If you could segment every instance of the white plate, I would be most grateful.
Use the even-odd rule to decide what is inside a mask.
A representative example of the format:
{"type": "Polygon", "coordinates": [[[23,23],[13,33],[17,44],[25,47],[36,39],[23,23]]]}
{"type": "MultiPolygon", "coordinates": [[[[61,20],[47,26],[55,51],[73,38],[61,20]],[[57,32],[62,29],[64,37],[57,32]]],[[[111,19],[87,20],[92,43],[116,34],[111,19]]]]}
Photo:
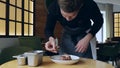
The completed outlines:
{"type": "Polygon", "coordinates": [[[54,55],[56,56],[51,56],[51,60],[54,62],[58,64],[74,64],[78,62],[80,58],[80,57],[74,55],[70,55],[71,59],[72,60],[62,60],[60,59],[61,55],[54,55]]]}

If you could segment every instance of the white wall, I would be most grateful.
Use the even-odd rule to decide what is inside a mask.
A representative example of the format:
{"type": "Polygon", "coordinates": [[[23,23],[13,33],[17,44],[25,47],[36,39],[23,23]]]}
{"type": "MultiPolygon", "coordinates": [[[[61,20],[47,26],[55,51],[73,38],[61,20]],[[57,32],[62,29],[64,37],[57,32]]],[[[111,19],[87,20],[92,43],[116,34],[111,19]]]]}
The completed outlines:
{"type": "Polygon", "coordinates": [[[114,5],[113,8],[113,12],[120,12],[120,5],[114,5]]]}
{"type": "Polygon", "coordinates": [[[113,25],[112,22],[113,24],[113,5],[111,4],[107,4],[97,3],[100,10],[105,12],[106,14],[105,15],[105,19],[104,24],[107,26],[104,26],[103,30],[106,30],[102,32],[104,33],[101,33],[106,35],[102,35],[107,37],[103,37],[103,43],[108,37],[112,37],[113,33],[113,27],[112,29],[113,25]],[[108,32],[105,32],[106,31],[108,32]]]}
{"type": "Polygon", "coordinates": [[[105,4],[113,4],[113,12],[120,12],[120,0],[94,0],[95,2],[105,4]]]}
{"type": "Polygon", "coordinates": [[[120,0],[93,0],[100,3],[110,4],[113,4],[120,5],[120,0]]]}
{"type": "Polygon", "coordinates": [[[101,12],[103,16],[104,21],[103,25],[96,35],[97,41],[100,42],[105,42],[106,38],[107,38],[106,35],[106,12],[105,11],[101,11],[101,12]]]}

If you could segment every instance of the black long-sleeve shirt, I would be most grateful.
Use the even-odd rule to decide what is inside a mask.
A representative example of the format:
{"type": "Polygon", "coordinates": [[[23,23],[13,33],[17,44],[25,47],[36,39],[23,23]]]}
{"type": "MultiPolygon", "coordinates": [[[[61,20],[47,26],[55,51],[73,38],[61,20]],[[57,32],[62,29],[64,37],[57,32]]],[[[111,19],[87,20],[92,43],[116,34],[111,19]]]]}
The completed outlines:
{"type": "Polygon", "coordinates": [[[60,25],[61,24],[68,34],[73,34],[71,33],[76,34],[78,34],[84,32],[89,29],[90,29],[89,33],[90,33],[94,36],[99,30],[101,27],[103,23],[103,19],[102,14],[101,14],[99,9],[96,3],[92,0],[86,0],[86,1],[82,7],[81,9],[80,7],[78,14],[75,19],[71,20],[72,21],[67,21],[61,14],[59,4],[58,6],[57,0],[56,0],[49,6],[48,10],[47,21],[46,20],[45,34],[48,39],[50,36],[54,36],[54,29],[57,22],[55,21],[59,21],[60,25]],[[92,20],[94,22],[92,26],[91,24],[91,21],[89,20],[92,20]],[[79,29],[79,31],[74,31],[78,29],[79,29]]]}

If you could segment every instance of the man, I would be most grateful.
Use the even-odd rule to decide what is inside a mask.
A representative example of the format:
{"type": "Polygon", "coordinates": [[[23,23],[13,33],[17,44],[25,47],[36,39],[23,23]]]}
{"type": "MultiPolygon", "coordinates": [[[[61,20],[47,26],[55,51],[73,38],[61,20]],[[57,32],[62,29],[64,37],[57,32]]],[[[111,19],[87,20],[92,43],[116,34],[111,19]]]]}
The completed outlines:
{"type": "Polygon", "coordinates": [[[92,56],[90,44],[90,40],[92,39],[102,26],[103,22],[102,14],[101,14],[99,9],[96,3],[92,0],[56,0],[49,6],[48,11],[48,13],[46,25],[45,30],[46,37],[49,39],[46,43],[45,46],[46,50],[51,51],[49,52],[57,53],[57,48],[55,43],[54,30],[56,22],[57,20],[63,27],[63,31],[61,39],[60,48],[62,53],[65,53],[75,55],[86,58],[93,58],[92,56]],[[91,21],[91,19],[94,22],[92,26],[91,21]]]}

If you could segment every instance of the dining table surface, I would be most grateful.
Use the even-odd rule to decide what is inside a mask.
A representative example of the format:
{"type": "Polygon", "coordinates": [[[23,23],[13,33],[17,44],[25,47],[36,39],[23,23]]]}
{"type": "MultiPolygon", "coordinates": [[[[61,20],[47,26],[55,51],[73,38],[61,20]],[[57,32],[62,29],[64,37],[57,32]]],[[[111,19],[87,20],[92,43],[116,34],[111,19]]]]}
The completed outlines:
{"type": "Polygon", "coordinates": [[[112,65],[105,62],[104,62],[97,60],[90,59],[86,58],[80,58],[79,62],[74,64],[58,64],[51,61],[50,56],[44,56],[43,59],[42,64],[38,65],[40,66],[33,67],[26,65],[21,66],[19,65],[18,64],[16,59],[14,60],[9,61],[1,65],[0,68],[114,68],[114,66],[112,66],[112,65]]]}

